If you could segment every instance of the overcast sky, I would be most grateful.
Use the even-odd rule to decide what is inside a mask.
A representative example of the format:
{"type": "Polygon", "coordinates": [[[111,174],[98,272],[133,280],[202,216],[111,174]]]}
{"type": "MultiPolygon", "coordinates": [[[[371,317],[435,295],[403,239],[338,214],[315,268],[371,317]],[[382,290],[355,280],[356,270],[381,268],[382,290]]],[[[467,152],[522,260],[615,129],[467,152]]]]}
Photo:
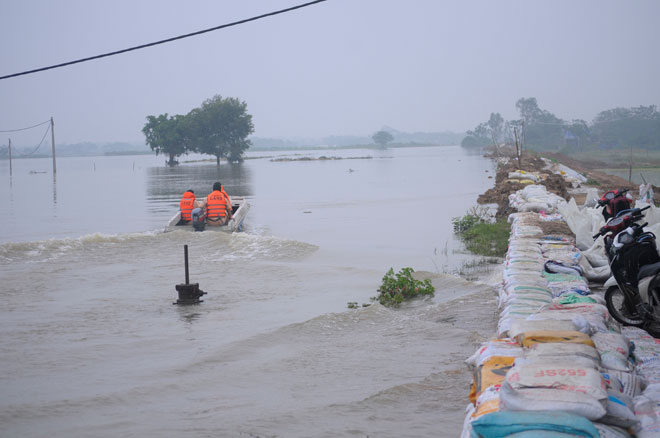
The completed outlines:
{"type": "MultiPolygon", "coordinates": [[[[565,119],[581,118],[590,122],[599,110],[660,103],[660,1],[589,0],[585,1],[330,0],[293,12],[151,48],[40,73],[0,81],[0,130],[21,128],[55,117],[57,143],[128,141],[143,142],[141,131],[147,115],[184,114],[216,94],[246,101],[254,122],[256,136],[286,138],[334,135],[370,135],[385,125],[404,131],[464,131],[487,119],[491,112],[499,112],[507,119],[516,118],[515,102],[521,97],[537,97],[540,106],[565,119]]],[[[3,0],[0,4],[0,76],[99,54],[195,31],[299,4],[306,0],[211,0],[207,1],[137,0],[3,0]]],[[[30,131],[23,135],[0,133],[0,142],[37,143],[43,133],[30,131]]]]}

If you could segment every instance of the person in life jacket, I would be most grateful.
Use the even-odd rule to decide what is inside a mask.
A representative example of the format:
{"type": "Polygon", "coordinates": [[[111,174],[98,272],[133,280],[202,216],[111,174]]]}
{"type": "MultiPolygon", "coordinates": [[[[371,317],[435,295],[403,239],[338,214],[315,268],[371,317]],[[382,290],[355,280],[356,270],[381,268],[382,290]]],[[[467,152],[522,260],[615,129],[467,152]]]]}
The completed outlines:
{"type": "Polygon", "coordinates": [[[181,222],[188,222],[192,219],[191,215],[192,211],[196,206],[196,198],[192,189],[189,189],[184,193],[182,199],[180,200],[181,222]]]}
{"type": "Polygon", "coordinates": [[[224,187],[221,183],[218,182],[218,183],[220,186],[220,190],[225,196],[226,197],[229,204],[228,204],[231,208],[231,200],[228,194],[225,192],[224,187]]]}
{"type": "Polygon", "coordinates": [[[207,224],[211,226],[217,226],[224,225],[231,218],[232,208],[229,198],[224,191],[220,182],[216,182],[213,186],[213,191],[208,195],[206,204],[207,214],[207,224]]]}

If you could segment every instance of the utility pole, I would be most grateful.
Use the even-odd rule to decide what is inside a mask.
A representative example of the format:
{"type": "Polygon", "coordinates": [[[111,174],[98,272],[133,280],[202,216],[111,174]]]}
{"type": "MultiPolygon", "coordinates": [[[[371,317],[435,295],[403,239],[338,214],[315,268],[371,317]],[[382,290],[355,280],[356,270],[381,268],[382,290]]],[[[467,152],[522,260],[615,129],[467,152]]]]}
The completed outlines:
{"type": "Polygon", "coordinates": [[[633,150],[632,145],[631,143],[630,149],[630,153],[629,170],[629,176],[628,181],[631,182],[632,171],[633,159],[633,150]]]}
{"type": "Polygon", "coordinates": [[[53,117],[50,118],[51,128],[51,141],[52,145],[53,165],[53,175],[57,174],[56,173],[56,159],[55,146],[54,125],[53,117]]]}
{"type": "Polygon", "coordinates": [[[12,176],[12,163],[11,158],[12,160],[11,153],[11,139],[9,139],[8,148],[9,159],[9,163],[10,177],[12,176]]]}

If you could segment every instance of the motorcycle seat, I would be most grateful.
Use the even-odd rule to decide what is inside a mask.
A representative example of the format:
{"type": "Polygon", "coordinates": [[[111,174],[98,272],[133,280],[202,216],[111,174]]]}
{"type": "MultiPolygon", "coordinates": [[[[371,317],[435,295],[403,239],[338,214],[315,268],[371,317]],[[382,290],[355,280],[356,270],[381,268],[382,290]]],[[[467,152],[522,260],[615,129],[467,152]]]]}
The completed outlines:
{"type": "Polygon", "coordinates": [[[638,276],[638,280],[640,280],[647,277],[655,275],[659,272],[660,272],[660,262],[656,263],[642,266],[639,271],[638,276]]]}

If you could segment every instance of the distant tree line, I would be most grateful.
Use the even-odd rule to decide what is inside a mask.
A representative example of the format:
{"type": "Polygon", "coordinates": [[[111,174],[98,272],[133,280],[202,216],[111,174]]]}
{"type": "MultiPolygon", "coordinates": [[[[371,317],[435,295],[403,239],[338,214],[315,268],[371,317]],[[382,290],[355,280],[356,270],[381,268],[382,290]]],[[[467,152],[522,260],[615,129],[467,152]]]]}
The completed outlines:
{"type": "Polygon", "coordinates": [[[539,107],[536,98],[520,98],[516,103],[521,119],[507,121],[498,113],[491,113],[489,120],[478,125],[472,130],[467,131],[461,145],[465,147],[480,147],[511,142],[514,131],[523,135],[525,146],[543,150],[578,150],[598,148],[603,149],[612,149],[626,147],[649,149],[660,149],[660,115],[655,105],[626,108],[616,108],[599,112],[591,123],[578,119],[566,121],[539,107]]]}
{"type": "Polygon", "coordinates": [[[188,114],[170,116],[166,113],[158,116],[147,115],[147,122],[142,130],[147,144],[157,155],[161,153],[168,156],[167,164],[171,166],[178,164],[176,158],[183,154],[193,152],[215,156],[217,165],[222,157],[231,162],[243,162],[243,152],[248,149],[251,143],[246,137],[254,132],[254,128],[251,115],[247,113],[247,104],[235,98],[225,98],[218,95],[203,102],[201,106],[192,110],[188,114]]]}

